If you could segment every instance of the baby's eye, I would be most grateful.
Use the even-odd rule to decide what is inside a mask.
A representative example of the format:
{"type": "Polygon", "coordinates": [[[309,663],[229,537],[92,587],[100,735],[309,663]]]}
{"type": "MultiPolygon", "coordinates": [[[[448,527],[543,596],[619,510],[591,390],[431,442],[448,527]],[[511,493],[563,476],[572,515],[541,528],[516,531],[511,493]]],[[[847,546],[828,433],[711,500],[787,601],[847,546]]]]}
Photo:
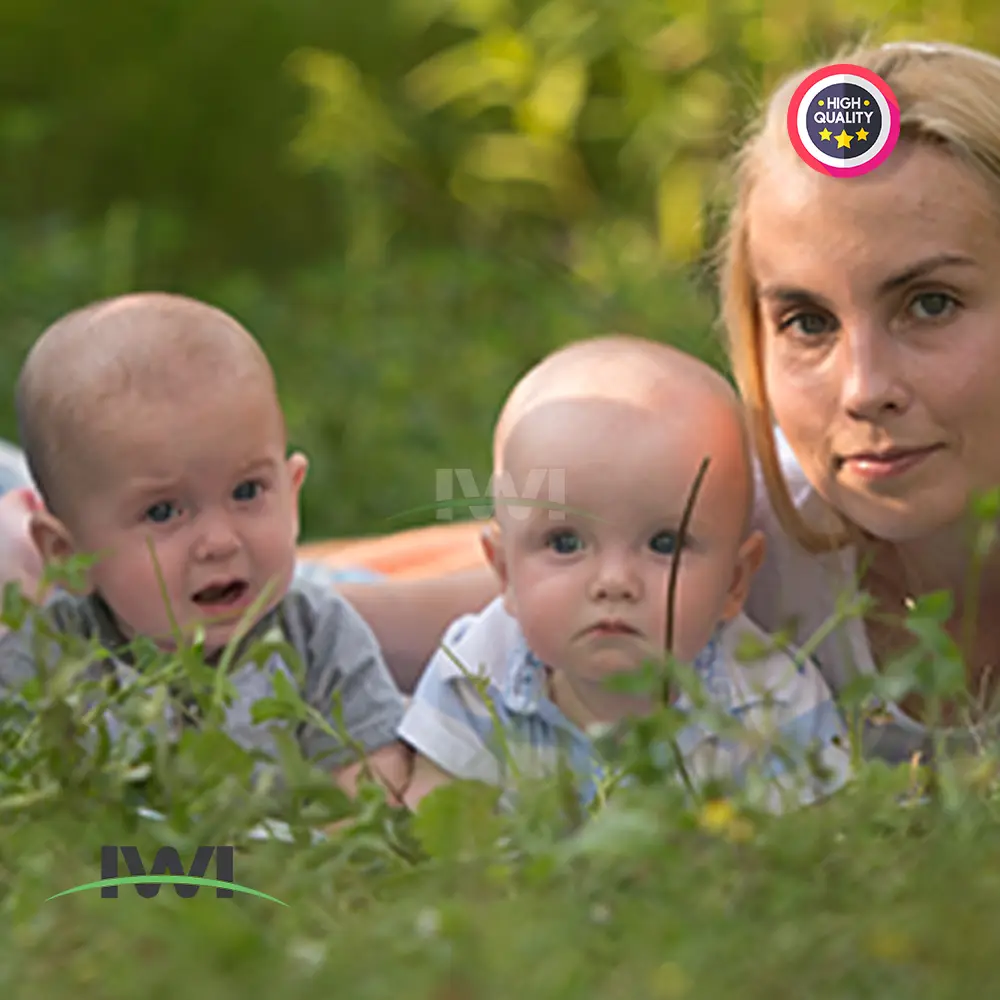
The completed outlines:
{"type": "Polygon", "coordinates": [[[547,545],[560,554],[571,554],[580,550],[583,544],[582,540],[574,531],[559,531],[550,535],[547,540],[547,545]]]}
{"type": "Polygon", "coordinates": [[[160,524],[166,523],[174,515],[180,513],[179,509],[172,503],[164,501],[155,504],[146,509],[145,518],[155,523],[160,524]]]}
{"type": "Polygon", "coordinates": [[[672,531],[662,531],[652,537],[649,544],[652,550],[657,553],[663,555],[672,555],[677,549],[678,537],[677,533],[672,531]]]}
{"type": "Polygon", "coordinates": [[[262,483],[258,480],[248,480],[238,485],[233,492],[234,499],[241,501],[249,501],[255,499],[259,494],[262,488],[262,483]]]}

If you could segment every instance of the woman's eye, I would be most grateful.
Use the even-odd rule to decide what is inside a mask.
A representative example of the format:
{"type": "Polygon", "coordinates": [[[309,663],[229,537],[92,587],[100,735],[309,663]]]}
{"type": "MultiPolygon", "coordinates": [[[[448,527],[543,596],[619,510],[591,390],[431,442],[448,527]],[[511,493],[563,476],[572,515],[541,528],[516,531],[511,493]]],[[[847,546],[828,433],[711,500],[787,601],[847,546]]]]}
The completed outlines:
{"type": "Polygon", "coordinates": [[[678,547],[678,537],[676,533],[672,531],[664,531],[656,534],[650,541],[650,548],[658,554],[665,555],[673,555],[678,547]]]}
{"type": "Polygon", "coordinates": [[[552,534],[547,541],[547,545],[560,554],[571,554],[579,550],[582,546],[582,541],[575,532],[565,531],[552,534]]]}
{"type": "Polygon", "coordinates": [[[234,500],[242,501],[249,501],[256,498],[262,488],[262,484],[257,480],[251,480],[242,483],[236,487],[233,493],[234,500]]]}
{"type": "Polygon", "coordinates": [[[804,336],[816,336],[826,333],[830,328],[830,320],[825,316],[818,313],[798,313],[783,320],[779,327],[782,331],[791,329],[804,336]]]}
{"type": "Polygon", "coordinates": [[[179,513],[178,509],[170,502],[159,502],[148,508],[145,513],[145,518],[155,523],[160,524],[166,523],[174,514],[179,513]]]}
{"type": "Polygon", "coordinates": [[[910,305],[910,311],[919,319],[937,319],[949,314],[957,304],[955,299],[948,294],[935,292],[920,294],[914,298],[910,305]]]}

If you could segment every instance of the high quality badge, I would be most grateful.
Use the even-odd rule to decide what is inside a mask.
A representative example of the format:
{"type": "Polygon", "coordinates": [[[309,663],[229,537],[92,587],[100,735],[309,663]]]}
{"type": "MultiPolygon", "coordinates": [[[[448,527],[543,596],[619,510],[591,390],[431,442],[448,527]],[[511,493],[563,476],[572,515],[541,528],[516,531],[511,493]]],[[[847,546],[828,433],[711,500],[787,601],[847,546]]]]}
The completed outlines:
{"type": "Polygon", "coordinates": [[[900,116],[898,103],[890,87],[876,74],[861,66],[843,63],[825,67],[810,74],[797,88],[789,104],[787,122],[790,139],[800,158],[816,170],[829,176],[842,177],[858,176],[873,170],[887,159],[897,142],[900,128],[900,116]]]}

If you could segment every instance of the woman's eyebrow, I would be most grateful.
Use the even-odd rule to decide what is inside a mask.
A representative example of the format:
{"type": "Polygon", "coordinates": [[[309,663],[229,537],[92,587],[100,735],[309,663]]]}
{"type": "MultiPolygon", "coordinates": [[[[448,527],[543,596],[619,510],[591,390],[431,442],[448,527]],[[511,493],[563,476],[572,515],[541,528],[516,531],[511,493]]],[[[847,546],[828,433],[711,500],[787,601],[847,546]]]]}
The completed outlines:
{"type": "MultiPolygon", "coordinates": [[[[878,294],[883,295],[896,290],[914,280],[931,273],[938,268],[951,265],[976,266],[977,262],[972,258],[960,254],[946,253],[933,256],[917,262],[883,281],[878,285],[878,294]]],[[[823,297],[800,287],[771,285],[762,287],[758,292],[759,298],[776,300],[789,303],[822,303],[823,297]]]]}
{"type": "Polygon", "coordinates": [[[882,282],[878,288],[881,295],[895,290],[918,278],[925,276],[940,267],[951,265],[975,266],[977,262],[972,258],[964,255],[951,253],[944,253],[927,258],[908,267],[904,270],[882,282]]]}
{"type": "Polygon", "coordinates": [[[811,303],[818,301],[821,297],[802,288],[783,286],[767,286],[759,290],[759,298],[774,299],[784,302],[811,303]]]}

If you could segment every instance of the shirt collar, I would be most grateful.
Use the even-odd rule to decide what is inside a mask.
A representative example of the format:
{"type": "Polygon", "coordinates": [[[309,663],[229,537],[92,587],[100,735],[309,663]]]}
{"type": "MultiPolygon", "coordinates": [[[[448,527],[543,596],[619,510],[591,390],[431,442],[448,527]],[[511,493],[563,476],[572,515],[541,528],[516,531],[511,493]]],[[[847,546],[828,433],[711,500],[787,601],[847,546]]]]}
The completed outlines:
{"type": "MultiPolygon", "coordinates": [[[[509,650],[498,677],[495,673],[488,677],[506,709],[514,714],[527,715],[548,714],[549,700],[546,693],[546,666],[530,649],[520,628],[512,617],[499,609],[499,602],[486,613],[498,615],[499,619],[489,636],[490,641],[482,648],[467,647],[462,632],[452,639],[447,651],[439,651],[444,658],[441,667],[444,677],[453,678],[466,675],[482,677],[486,669],[482,662],[489,647],[509,650]],[[460,662],[455,664],[452,655],[460,662]]],[[[741,687],[736,683],[729,665],[732,626],[745,620],[742,614],[731,622],[718,624],[706,644],[691,664],[716,708],[731,711],[740,707],[741,687]]],[[[690,701],[682,694],[677,707],[691,709],[690,701]]]]}
{"type": "MultiPolygon", "coordinates": [[[[96,591],[87,597],[95,623],[100,643],[110,654],[117,666],[124,665],[132,669],[125,672],[128,677],[135,676],[136,663],[132,648],[134,641],[127,638],[120,625],[116,614],[100,593],[96,591]]],[[[276,637],[281,638],[284,633],[284,602],[281,602],[258,620],[241,639],[232,662],[238,662],[248,651],[252,644],[270,637],[277,630],[276,637]]],[[[222,655],[221,650],[208,659],[209,665],[214,665],[222,655]]]]}
{"type": "Polygon", "coordinates": [[[545,679],[546,667],[530,649],[522,636],[509,655],[504,679],[499,686],[500,693],[506,708],[513,713],[528,715],[538,713],[543,700],[548,701],[545,679]]]}
{"type": "MultiPolygon", "coordinates": [[[[724,643],[725,623],[721,623],[716,626],[704,648],[697,655],[691,665],[705,691],[715,706],[728,710],[734,703],[734,687],[724,654],[724,643]]],[[[677,707],[686,711],[692,707],[690,699],[682,692],[677,701],[677,707]]]]}
{"type": "MultiPolygon", "coordinates": [[[[545,681],[546,667],[530,649],[522,634],[508,657],[504,679],[499,688],[505,706],[509,711],[520,714],[538,714],[542,704],[548,702],[545,681]]],[[[723,655],[724,623],[720,623],[691,665],[715,704],[728,709],[735,703],[734,687],[723,655]]]]}

